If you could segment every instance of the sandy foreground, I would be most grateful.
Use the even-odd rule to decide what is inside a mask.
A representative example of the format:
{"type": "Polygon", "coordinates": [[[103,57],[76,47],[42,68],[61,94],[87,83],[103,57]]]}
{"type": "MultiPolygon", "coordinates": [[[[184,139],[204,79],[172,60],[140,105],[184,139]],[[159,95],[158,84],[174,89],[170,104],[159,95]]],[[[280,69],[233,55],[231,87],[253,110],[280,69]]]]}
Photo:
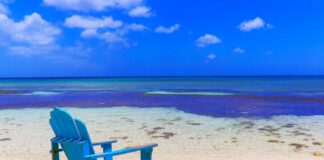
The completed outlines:
{"type": "MultiPolygon", "coordinates": [[[[271,160],[293,160],[324,159],[324,116],[311,116],[307,117],[287,116],[280,116],[267,119],[225,118],[214,118],[186,113],[174,109],[158,108],[143,108],[115,107],[113,108],[81,109],[75,108],[67,108],[74,116],[83,120],[87,125],[93,141],[102,141],[116,139],[120,142],[114,145],[114,149],[154,142],[160,145],[155,149],[153,155],[153,160],[271,160]]],[[[50,147],[50,138],[54,136],[48,123],[50,109],[25,109],[15,110],[11,109],[9,110],[0,110],[0,160],[48,160],[52,158],[49,153],[50,147]]],[[[139,153],[134,153],[123,156],[119,156],[114,159],[121,160],[129,160],[139,159],[139,153]]],[[[66,159],[63,153],[61,155],[62,159],[66,159]]],[[[100,153],[100,147],[95,150],[100,153]]]]}

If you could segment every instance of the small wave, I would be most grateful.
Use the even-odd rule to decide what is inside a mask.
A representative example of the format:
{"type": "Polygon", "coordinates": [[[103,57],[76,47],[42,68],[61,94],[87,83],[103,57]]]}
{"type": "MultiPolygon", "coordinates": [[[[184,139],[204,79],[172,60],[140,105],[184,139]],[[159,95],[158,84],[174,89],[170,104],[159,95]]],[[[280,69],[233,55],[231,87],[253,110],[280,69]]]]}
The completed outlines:
{"type": "Polygon", "coordinates": [[[324,92],[298,92],[293,94],[295,94],[295,95],[310,96],[324,96],[324,92]]]}
{"type": "Polygon", "coordinates": [[[219,92],[178,92],[162,91],[149,91],[151,92],[147,92],[144,94],[153,95],[196,95],[213,96],[220,96],[235,95],[231,93],[219,92]]]}
{"type": "Polygon", "coordinates": [[[32,91],[34,92],[30,92],[22,94],[23,95],[38,95],[47,96],[61,94],[56,92],[42,91],[32,91]]]}

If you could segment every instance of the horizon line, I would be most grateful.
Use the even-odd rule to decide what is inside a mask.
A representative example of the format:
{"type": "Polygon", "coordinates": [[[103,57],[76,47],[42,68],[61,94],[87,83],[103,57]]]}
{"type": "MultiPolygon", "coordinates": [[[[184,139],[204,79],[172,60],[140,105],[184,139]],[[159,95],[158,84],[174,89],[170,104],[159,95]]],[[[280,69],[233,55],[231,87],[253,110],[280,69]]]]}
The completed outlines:
{"type": "Polygon", "coordinates": [[[39,76],[31,77],[33,76],[27,77],[0,77],[0,79],[83,79],[102,78],[224,78],[229,77],[227,78],[244,77],[324,77],[324,75],[208,75],[204,76],[198,75],[193,75],[173,76],[157,76],[151,75],[153,76],[42,76],[37,77],[39,76]]]}

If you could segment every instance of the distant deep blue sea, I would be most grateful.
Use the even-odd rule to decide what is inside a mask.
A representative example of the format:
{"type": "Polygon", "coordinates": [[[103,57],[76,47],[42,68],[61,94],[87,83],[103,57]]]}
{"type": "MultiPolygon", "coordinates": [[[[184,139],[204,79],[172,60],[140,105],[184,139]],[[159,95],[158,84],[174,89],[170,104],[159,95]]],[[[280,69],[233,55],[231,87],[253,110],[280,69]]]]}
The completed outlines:
{"type": "Polygon", "coordinates": [[[183,111],[196,114],[217,117],[269,117],[279,115],[295,115],[299,116],[320,115],[324,115],[324,76],[293,76],[287,77],[276,77],[169,77],[145,78],[36,78],[0,79],[0,109],[39,108],[59,106],[64,107],[111,107],[118,106],[141,107],[171,107],[183,111]]]}

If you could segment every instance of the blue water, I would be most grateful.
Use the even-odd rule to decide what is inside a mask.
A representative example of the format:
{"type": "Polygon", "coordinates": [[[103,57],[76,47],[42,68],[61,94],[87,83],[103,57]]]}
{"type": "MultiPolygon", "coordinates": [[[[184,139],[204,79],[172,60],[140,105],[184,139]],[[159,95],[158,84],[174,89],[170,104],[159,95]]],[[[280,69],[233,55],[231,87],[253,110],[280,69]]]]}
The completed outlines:
{"type": "Polygon", "coordinates": [[[14,108],[45,107],[61,106],[72,107],[106,107],[119,106],[142,107],[172,107],[186,112],[217,117],[269,117],[277,115],[324,115],[324,77],[317,77],[313,76],[305,77],[300,76],[296,77],[194,77],[172,78],[65,78],[21,79],[0,79],[0,109],[14,108]]]}

